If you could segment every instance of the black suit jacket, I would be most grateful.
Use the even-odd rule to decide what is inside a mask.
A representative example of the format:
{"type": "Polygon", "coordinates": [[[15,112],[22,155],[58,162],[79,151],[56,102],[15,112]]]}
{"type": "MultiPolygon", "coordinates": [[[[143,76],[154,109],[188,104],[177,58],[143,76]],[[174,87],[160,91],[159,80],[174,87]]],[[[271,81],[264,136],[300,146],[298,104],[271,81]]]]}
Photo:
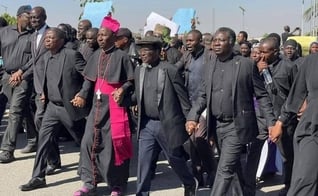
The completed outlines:
{"type": "MultiPolygon", "coordinates": [[[[45,36],[45,35],[47,31],[50,27],[46,25],[45,31],[42,36],[38,46],[38,48],[36,48],[36,32],[33,32],[31,36],[30,35],[31,43],[31,53],[32,57],[28,63],[21,68],[24,73],[22,77],[28,80],[32,79],[32,77],[43,77],[44,71],[43,56],[47,51],[47,50],[44,44],[45,36]]],[[[43,83],[39,83],[36,79],[37,84],[35,84],[36,91],[39,91],[42,84],[43,83]]],[[[43,78],[41,78],[40,80],[41,82],[43,78]]],[[[37,92],[40,93],[42,92],[37,92]]]]}
{"type": "MultiPolygon", "coordinates": [[[[240,56],[235,56],[234,54],[232,61],[234,65],[234,76],[232,83],[232,95],[231,99],[233,107],[233,116],[237,134],[242,144],[248,143],[252,137],[255,137],[258,129],[254,106],[253,96],[256,96],[260,108],[264,114],[268,126],[273,125],[275,120],[272,109],[272,105],[265,88],[263,79],[260,75],[256,66],[250,59],[240,56]]],[[[215,136],[216,124],[216,120],[212,113],[213,108],[211,108],[211,95],[213,82],[212,77],[216,62],[216,56],[206,65],[205,78],[202,87],[199,93],[199,97],[196,103],[192,108],[186,120],[193,120],[198,122],[200,115],[205,108],[207,108],[207,120],[209,133],[215,136]]]]}
{"type": "MultiPolygon", "coordinates": [[[[60,57],[59,61],[63,67],[60,72],[56,77],[59,78],[59,83],[57,84],[60,90],[60,92],[63,102],[64,106],[69,114],[72,120],[76,121],[81,119],[88,115],[89,109],[88,105],[83,108],[74,107],[70,102],[74,97],[81,90],[84,79],[81,73],[85,69],[86,62],[83,57],[80,53],[72,49],[62,48],[60,51],[60,57]]],[[[44,69],[45,75],[53,73],[47,73],[47,68],[49,59],[52,53],[48,52],[44,56],[45,71],[44,69]]],[[[43,82],[43,92],[45,93],[45,97],[47,97],[47,93],[49,89],[47,89],[46,82],[46,76],[43,82]]],[[[85,99],[87,99],[88,94],[80,94],[85,99]]]]}
{"type": "MultiPolygon", "coordinates": [[[[136,98],[139,110],[140,111],[143,111],[142,106],[142,98],[143,92],[148,89],[143,88],[145,82],[157,82],[157,105],[159,113],[159,117],[162,124],[162,127],[168,141],[169,148],[172,149],[181,145],[188,139],[188,135],[185,129],[185,125],[186,117],[191,107],[186,88],[184,86],[184,82],[176,67],[173,65],[166,62],[159,62],[158,81],[144,81],[145,71],[146,67],[140,66],[136,67],[135,74],[135,98],[136,98]]],[[[138,118],[138,127],[137,132],[139,136],[141,126],[141,121],[144,117],[139,111],[138,118]]]]}

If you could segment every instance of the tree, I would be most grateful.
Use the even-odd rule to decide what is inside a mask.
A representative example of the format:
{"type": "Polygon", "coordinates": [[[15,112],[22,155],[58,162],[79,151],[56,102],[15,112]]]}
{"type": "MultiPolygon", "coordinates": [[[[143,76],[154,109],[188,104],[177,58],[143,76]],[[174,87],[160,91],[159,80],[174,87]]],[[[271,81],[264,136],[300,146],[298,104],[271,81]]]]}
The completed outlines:
{"type": "Polygon", "coordinates": [[[8,14],[9,13],[5,13],[0,16],[2,17],[6,20],[9,25],[17,24],[17,18],[8,14]]]}
{"type": "MultiPolygon", "coordinates": [[[[80,2],[80,7],[84,8],[86,4],[86,3],[93,2],[99,2],[110,1],[108,0],[79,0],[80,2]]],[[[114,13],[115,11],[114,7],[112,5],[111,9],[111,13],[114,13]]],[[[81,13],[79,18],[81,19],[81,18],[83,14],[83,12],[81,13]]]]}

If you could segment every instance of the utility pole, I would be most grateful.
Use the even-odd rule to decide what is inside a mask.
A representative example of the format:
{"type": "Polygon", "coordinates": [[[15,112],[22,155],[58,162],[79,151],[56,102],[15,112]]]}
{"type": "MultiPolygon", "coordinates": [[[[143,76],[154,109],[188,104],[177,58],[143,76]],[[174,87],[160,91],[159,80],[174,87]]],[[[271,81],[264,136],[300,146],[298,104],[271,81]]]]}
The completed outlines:
{"type": "Polygon", "coordinates": [[[301,21],[301,36],[303,36],[304,32],[304,0],[302,0],[302,6],[301,21]]]}
{"type": "Polygon", "coordinates": [[[239,8],[242,12],[242,29],[244,32],[245,28],[245,12],[246,10],[241,6],[239,6],[239,8]]]}
{"type": "Polygon", "coordinates": [[[212,8],[212,33],[216,32],[215,31],[215,8],[212,8]]]}
{"type": "Polygon", "coordinates": [[[4,8],[5,9],[5,13],[7,13],[7,11],[8,7],[1,4],[0,5],[0,6],[4,8]]]}

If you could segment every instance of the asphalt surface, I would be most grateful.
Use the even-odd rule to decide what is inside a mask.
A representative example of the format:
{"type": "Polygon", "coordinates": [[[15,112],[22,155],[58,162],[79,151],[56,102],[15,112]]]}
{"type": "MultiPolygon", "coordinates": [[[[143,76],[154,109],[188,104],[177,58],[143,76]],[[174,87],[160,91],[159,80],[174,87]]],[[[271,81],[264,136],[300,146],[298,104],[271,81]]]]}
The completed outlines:
{"type": "MultiPolygon", "coordinates": [[[[28,192],[21,192],[19,186],[26,183],[30,180],[35,157],[35,153],[25,154],[21,154],[20,151],[26,143],[26,139],[25,134],[21,133],[18,136],[17,150],[15,152],[15,161],[8,164],[0,164],[0,196],[72,196],[74,191],[81,187],[81,181],[76,173],[79,159],[79,148],[72,141],[60,143],[60,147],[62,164],[62,168],[52,175],[46,177],[47,187],[28,192]]],[[[161,155],[158,165],[155,178],[152,183],[151,196],[183,196],[183,191],[182,184],[173,172],[165,159],[161,155]]],[[[256,196],[261,196],[266,195],[271,196],[278,195],[278,190],[282,188],[280,176],[276,175],[259,184],[256,196]]],[[[136,157],[135,155],[131,163],[130,176],[126,195],[134,195],[136,183],[136,172],[137,164],[136,157]]],[[[106,183],[103,183],[98,186],[98,195],[100,196],[109,195],[110,193],[106,183]]],[[[210,191],[209,189],[199,189],[197,196],[208,196],[210,191]]],[[[0,137],[1,137],[6,125],[5,119],[4,119],[0,128],[0,137]]],[[[135,153],[136,151],[136,142],[135,144],[135,153]]]]}

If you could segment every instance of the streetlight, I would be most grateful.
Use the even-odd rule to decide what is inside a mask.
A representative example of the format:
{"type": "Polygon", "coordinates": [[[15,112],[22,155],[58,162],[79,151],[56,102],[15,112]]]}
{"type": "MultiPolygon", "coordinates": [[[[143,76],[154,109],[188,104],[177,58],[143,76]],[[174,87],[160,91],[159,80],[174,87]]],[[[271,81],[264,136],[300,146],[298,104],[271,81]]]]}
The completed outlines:
{"type": "Polygon", "coordinates": [[[0,5],[0,6],[4,8],[5,9],[5,13],[7,13],[7,11],[8,7],[1,4],[0,5]]]}
{"type": "Polygon", "coordinates": [[[304,28],[304,0],[302,0],[302,4],[301,15],[301,36],[303,36],[304,28]]]}
{"type": "Polygon", "coordinates": [[[245,24],[244,18],[245,12],[246,10],[241,6],[239,6],[239,7],[242,12],[242,30],[245,30],[245,25],[244,22],[245,24]]]}

